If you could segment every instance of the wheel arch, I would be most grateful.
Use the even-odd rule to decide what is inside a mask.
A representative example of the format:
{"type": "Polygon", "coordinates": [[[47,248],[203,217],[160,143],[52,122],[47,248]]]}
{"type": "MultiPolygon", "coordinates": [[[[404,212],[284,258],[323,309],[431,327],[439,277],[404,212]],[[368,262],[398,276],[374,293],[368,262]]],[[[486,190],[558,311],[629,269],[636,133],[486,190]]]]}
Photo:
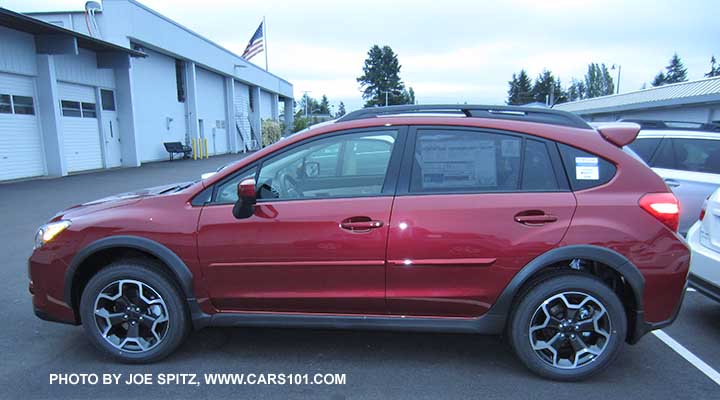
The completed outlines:
{"type": "MultiPolygon", "coordinates": [[[[621,276],[626,281],[632,292],[634,302],[635,314],[630,322],[636,324],[643,320],[643,296],[645,284],[645,279],[637,267],[623,255],[611,249],[593,245],[571,245],[553,249],[535,258],[518,272],[506,287],[488,312],[506,321],[511,312],[517,296],[525,285],[554,265],[562,261],[576,259],[582,259],[594,261],[605,265],[621,276]]],[[[629,325],[630,341],[635,342],[638,336],[629,325]]]]}
{"type": "Polygon", "coordinates": [[[189,300],[194,300],[193,279],[192,273],[183,261],[171,250],[162,244],[150,239],[137,236],[123,235],[103,238],[91,243],[76,253],[65,273],[64,292],[64,300],[72,309],[77,310],[78,300],[77,292],[83,280],[77,279],[90,267],[85,263],[94,256],[115,250],[131,250],[149,255],[161,262],[167,271],[176,281],[184,296],[189,300]]]}

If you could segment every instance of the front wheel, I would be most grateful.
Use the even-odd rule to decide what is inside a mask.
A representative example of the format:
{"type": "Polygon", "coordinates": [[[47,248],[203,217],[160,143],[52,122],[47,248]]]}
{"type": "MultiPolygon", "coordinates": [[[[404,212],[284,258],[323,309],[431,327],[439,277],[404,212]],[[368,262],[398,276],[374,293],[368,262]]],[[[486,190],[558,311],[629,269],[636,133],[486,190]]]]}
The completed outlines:
{"type": "Polygon", "coordinates": [[[600,280],[592,276],[571,273],[567,275],[553,277],[532,286],[521,295],[510,321],[509,330],[510,341],[517,355],[530,370],[546,378],[565,381],[572,381],[584,379],[605,369],[617,356],[626,336],[627,328],[627,321],[624,307],[617,295],[600,280]]]}
{"type": "Polygon", "coordinates": [[[80,308],[80,313],[85,331],[93,344],[104,352],[123,362],[140,363],[157,361],[167,356],[180,345],[189,330],[189,321],[185,305],[179,291],[168,276],[156,270],[156,266],[143,260],[132,260],[118,262],[103,269],[90,279],[82,294],[80,308]]]}

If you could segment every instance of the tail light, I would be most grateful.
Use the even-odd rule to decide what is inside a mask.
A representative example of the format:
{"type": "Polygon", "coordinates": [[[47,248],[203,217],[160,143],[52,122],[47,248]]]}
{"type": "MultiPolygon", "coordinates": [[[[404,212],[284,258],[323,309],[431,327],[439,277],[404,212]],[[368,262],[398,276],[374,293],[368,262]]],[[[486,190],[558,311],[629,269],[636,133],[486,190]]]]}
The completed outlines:
{"type": "Polygon", "coordinates": [[[674,231],[678,231],[680,209],[678,199],[671,193],[648,193],[643,196],[639,202],[640,207],[650,214],[669,228],[674,231]]]}
{"type": "Polygon", "coordinates": [[[699,220],[701,221],[703,220],[706,213],[706,203],[704,203],[701,209],[699,216],[699,220]]]}

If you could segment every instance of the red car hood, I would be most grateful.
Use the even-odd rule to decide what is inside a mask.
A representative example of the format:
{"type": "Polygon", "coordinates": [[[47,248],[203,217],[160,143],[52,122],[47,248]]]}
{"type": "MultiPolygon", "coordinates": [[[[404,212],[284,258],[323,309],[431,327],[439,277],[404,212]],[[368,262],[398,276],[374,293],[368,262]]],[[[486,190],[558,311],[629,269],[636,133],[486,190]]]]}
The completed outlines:
{"type": "Polygon", "coordinates": [[[178,183],[159,186],[143,189],[136,191],[117,194],[70,207],[56,214],[52,219],[53,221],[65,218],[71,218],[95,212],[128,205],[133,204],[139,201],[143,198],[154,196],[173,191],[173,189],[189,185],[192,182],[178,183]]]}

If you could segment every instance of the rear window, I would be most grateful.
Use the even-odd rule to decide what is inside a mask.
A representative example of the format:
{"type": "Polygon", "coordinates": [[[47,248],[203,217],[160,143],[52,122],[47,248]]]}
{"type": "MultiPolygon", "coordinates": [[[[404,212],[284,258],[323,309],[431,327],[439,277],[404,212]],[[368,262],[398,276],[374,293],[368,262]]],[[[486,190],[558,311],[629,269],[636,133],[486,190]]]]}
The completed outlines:
{"type": "Polygon", "coordinates": [[[563,162],[571,187],[574,191],[586,189],[602,185],[610,181],[616,173],[616,169],[615,165],[604,159],[598,156],[564,144],[558,144],[563,162]]]}
{"type": "Polygon", "coordinates": [[[672,140],[673,144],[676,169],[685,171],[711,173],[720,174],[720,140],[704,139],[682,139],[676,138],[672,140]]]}
{"type": "Polygon", "coordinates": [[[647,163],[649,163],[657,149],[659,144],[660,144],[661,138],[638,138],[628,146],[641,158],[647,163]]]}

